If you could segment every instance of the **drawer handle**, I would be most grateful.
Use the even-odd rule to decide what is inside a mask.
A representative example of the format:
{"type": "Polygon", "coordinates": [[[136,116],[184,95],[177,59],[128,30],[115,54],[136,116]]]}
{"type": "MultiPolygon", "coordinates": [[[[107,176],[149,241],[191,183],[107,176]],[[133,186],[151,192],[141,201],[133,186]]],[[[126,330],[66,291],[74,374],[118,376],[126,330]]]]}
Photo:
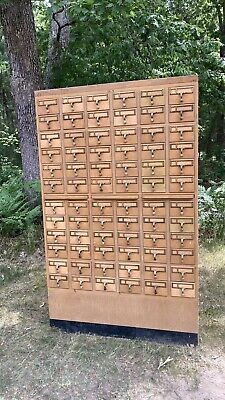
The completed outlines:
{"type": "Polygon", "coordinates": [[[154,290],[154,294],[157,295],[157,287],[155,285],[154,290]]]}
{"type": "Polygon", "coordinates": [[[180,182],[180,191],[183,191],[184,190],[184,186],[183,188],[184,184],[183,182],[180,182]]]}
{"type": "Polygon", "coordinates": [[[52,154],[50,153],[48,153],[49,160],[52,162],[52,154]]]}
{"type": "Polygon", "coordinates": [[[185,293],[185,288],[181,288],[181,294],[184,295],[185,293]]]}
{"type": "Polygon", "coordinates": [[[79,284],[81,289],[83,289],[83,281],[80,281],[79,284]]]}
{"type": "Polygon", "coordinates": [[[156,230],[156,222],[152,222],[153,230],[156,230]]]}
{"type": "Polygon", "coordinates": [[[101,160],[101,151],[99,151],[97,152],[98,156],[98,159],[101,160]]]}
{"type": "Polygon", "coordinates": [[[126,228],[129,229],[129,226],[130,222],[128,220],[126,223],[126,228]]]}
{"type": "Polygon", "coordinates": [[[155,207],[153,205],[152,210],[153,215],[155,215],[155,207]]]}
{"type": "Polygon", "coordinates": [[[52,146],[52,138],[48,138],[48,142],[49,146],[52,146]]]}
{"type": "Polygon", "coordinates": [[[102,250],[102,256],[105,257],[105,250],[102,250]]]}
{"type": "Polygon", "coordinates": [[[183,111],[181,110],[179,111],[180,117],[181,122],[183,119],[183,111]]]}
{"type": "Polygon", "coordinates": [[[79,192],[79,184],[77,183],[74,184],[76,192],[79,192]]]}
{"type": "Polygon", "coordinates": [[[50,169],[51,178],[52,177],[54,177],[54,169],[50,169]]]}
{"type": "Polygon", "coordinates": [[[153,182],[151,184],[153,192],[155,189],[155,182],[153,182]]]}
{"type": "Polygon", "coordinates": [[[184,222],[180,222],[180,228],[182,232],[184,228],[184,222]]]}
{"type": "Polygon", "coordinates": [[[179,165],[180,171],[182,175],[183,172],[183,165],[179,165]]]}
{"type": "Polygon", "coordinates": [[[152,112],[150,113],[151,121],[152,122],[154,122],[154,113],[152,112]]]}
{"type": "Polygon", "coordinates": [[[131,256],[129,251],[127,254],[127,258],[129,262],[131,260],[131,256]]]}
{"type": "Polygon", "coordinates": [[[181,276],[181,279],[184,280],[185,274],[185,272],[180,272],[181,276]]]}
{"type": "Polygon", "coordinates": [[[60,278],[57,278],[56,281],[57,286],[59,287],[60,285],[60,278]]]}
{"type": "Polygon", "coordinates": [[[73,118],[71,118],[71,122],[73,127],[75,127],[75,119],[73,118]]]}
{"type": "Polygon", "coordinates": [[[54,252],[55,252],[55,256],[58,257],[58,249],[55,249],[54,252]]]}
{"type": "Polygon", "coordinates": [[[125,182],[124,186],[125,184],[125,190],[128,191],[129,183],[127,182],[125,182]]]}
{"type": "Polygon", "coordinates": [[[99,99],[96,99],[95,102],[97,108],[99,109],[99,99]]]}
{"type": "Polygon", "coordinates": [[[184,207],[182,205],[180,208],[180,214],[183,215],[184,209],[184,207]]]}
{"type": "Polygon", "coordinates": [[[185,245],[184,244],[184,239],[182,238],[180,238],[181,246],[185,245]]]}
{"type": "Polygon", "coordinates": [[[128,166],[125,166],[124,169],[124,174],[127,175],[128,173],[128,166]]]}
{"type": "Polygon", "coordinates": [[[82,254],[83,250],[80,249],[78,252],[78,257],[81,258],[82,258],[82,254]]]}
{"type": "Polygon", "coordinates": [[[54,237],[54,242],[57,243],[58,241],[58,239],[57,239],[59,235],[57,234],[55,234],[54,237]]]}
{"type": "Polygon", "coordinates": [[[81,237],[79,235],[77,236],[78,242],[80,245],[81,243],[81,237]]]}
{"type": "Polygon", "coordinates": [[[55,229],[57,225],[57,221],[53,221],[53,225],[55,229]]]}
{"type": "Polygon", "coordinates": [[[56,206],[52,206],[52,210],[55,215],[56,213],[56,206]]]}
{"type": "Polygon", "coordinates": [[[100,206],[100,213],[103,214],[104,214],[104,210],[105,206],[100,206]]]}
{"type": "Polygon", "coordinates": [[[104,229],[104,225],[105,221],[101,220],[103,221],[100,222],[103,229],[104,229]]]}
{"type": "Polygon", "coordinates": [[[127,150],[124,150],[124,158],[127,159],[127,150]]]}
{"type": "Polygon", "coordinates": [[[72,139],[73,144],[75,147],[76,143],[76,137],[73,136],[72,139]]]}
{"type": "Polygon", "coordinates": [[[155,175],[155,166],[153,166],[151,167],[152,175],[155,175]]]}
{"type": "Polygon", "coordinates": [[[107,282],[104,282],[103,285],[104,291],[108,290],[107,289],[107,282]]]}
{"type": "Polygon", "coordinates": [[[105,244],[105,237],[103,235],[101,238],[102,244],[105,244]]]}
{"type": "Polygon", "coordinates": [[[101,138],[99,134],[97,136],[97,141],[99,145],[101,142],[101,138]]]}
{"type": "Polygon", "coordinates": [[[184,260],[184,254],[181,254],[180,258],[181,256],[181,261],[183,264],[184,260]]]}
{"type": "Polygon", "coordinates": [[[127,133],[124,133],[123,136],[124,141],[126,144],[127,140],[127,133]]]}
{"type": "Polygon", "coordinates": [[[96,118],[97,124],[99,127],[100,123],[100,118],[102,117],[98,116],[96,118]]]}
{"type": "Polygon", "coordinates": [[[151,149],[150,151],[151,153],[151,157],[154,158],[155,156],[155,149],[151,149]]]}
{"type": "Polygon", "coordinates": [[[56,272],[59,272],[60,266],[58,263],[57,265],[55,265],[56,272]]]}
{"type": "Polygon", "coordinates": [[[150,97],[150,101],[151,105],[154,105],[154,95],[151,95],[150,97]]]}
{"type": "Polygon", "coordinates": [[[132,276],[131,275],[131,269],[129,267],[128,272],[128,277],[132,276]]]}
{"type": "Polygon", "coordinates": [[[73,169],[75,176],[78,176],[77,172],[77,168],[73,168],[73,169]]]}
{"type": "Polygon", "coordinates": [[[77,229],[80,229],[80,221],[78,221],[76,222],[77,226],[77,229]]]}
{"type": "Polygon", "coordinates": [[[127,244],[129,245],[130,241],[130,237],[126,237],[127,244]]]}
{"type": "Polygon", "coordinates": [[[150,132],[152,142],[153,140],[154,142],[154,135],[157,133],[153,131],[154,132],[150,132]]]}
{"type": "Polygon", "coordinates": [[[106,273],[106,268],[105,267],[101,270],[103,271],[103,275],[107,274],[106,273]]]}
{"type": "Polygon", "coordinates": [[[82,266],[79,266],[78,271],[79,269],[79,274],[82,274],[82,266]]]}
{"type": "Polygon", "coordinates": [[[128,287],[128,291],[131,292],[132,290],[132,284],[129,284],[128,287]]]}
{"type": "Polygon", "coordinates": [[[156,245],[156,240],[158,239],[154,238],[152,239],[153,241],[153,245],[156,245]]]}
{"type": "Polygon", "coordinates": [[[123,124],[127,124],[126,114],[125,116],[124,114],[123,119],[123,124]]]}
{"type": "Polygon", "coordinates": [[[99,183],[99,189],[102,193],[103,189],[103,183],[99,183]]]}
{"type": "Polygon", "coordinates": [[[49,105],[47,104],[45,104],[46,111],[48,114],[49,110],[49,105]]]}
{"type": "Polygon", "coordinates": [[[180,151],[180,156],[183,157],[183,148],[181,146],[180,151]]]}
{"type": "Polygon", "coordinates": [[[154,261],[158,260],[157,259],[157,254],[155,252],[153,255],[154,261]]]}
{"type": "Polygon", "coordinates": [[[180,140],[183,140],[183,131],[180,131],[180,140]]]}
{"type": "Polygon", "coordinates": [[[51,121],[48,120],[46,121],[47,127],[49,130],[50,128],[51,121]]]}
{"type": "Polygon", "coordinates": [[[79,212],[80,207],[79,206],[75,206],[76,213],[79,214],[80,214],[80,210],[79,212]]]}
{"type": "Polygon", "coordinates": [[[102,168],[100,168],[102,167],[98,168],[99,176],[102,176],[102,168]]]}
{"type": "Polygon", "coordinates": [[[154,271],[153,273],[155,280],[157,277],[157,271],[154,271]]]}
{"type": "Polygon", "coordinates": [[[126,107],[126,98],[124,96],[122,99],[123,107],[126,107]]]}
{"type": "Polygon", "coordinates": [[[126,206],[125,208],[126,214],[129,214],[129,206],[126,206]]]}
{"type": "Polygon", "coordinates": [[[55,190],[55,184],[51,184],[50,186],[53,193],[55,190]]]}
{"type": "Polygon", "coordinates": [[[183,92],[181,92],[179,93],[180,99],[180,103],[183,103],[183,92]]]}
{"type": "Polygon", "coordinates": [[[73,155],[74,160],[77,161],[77,157],[75,152],[73,155]]]}

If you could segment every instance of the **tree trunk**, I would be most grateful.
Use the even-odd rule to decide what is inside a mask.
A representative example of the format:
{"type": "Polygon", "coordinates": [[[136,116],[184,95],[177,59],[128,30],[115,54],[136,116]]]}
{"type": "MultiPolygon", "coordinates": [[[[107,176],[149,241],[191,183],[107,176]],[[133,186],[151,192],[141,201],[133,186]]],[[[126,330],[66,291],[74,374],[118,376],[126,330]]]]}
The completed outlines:
{"type": "Polygon", "coordinates": [[[35,114],[34,91],[42,88],[42,80],[36,41],[35,31],[35,27],[32,9],[31,0],[13,0],[6,4],[0,6],[0,20],[2,25],[11,72],[11,89],[15,105],[22,160],[23,175],[26,182],[30,182],[39,179],[38,149],[35,114]]]}

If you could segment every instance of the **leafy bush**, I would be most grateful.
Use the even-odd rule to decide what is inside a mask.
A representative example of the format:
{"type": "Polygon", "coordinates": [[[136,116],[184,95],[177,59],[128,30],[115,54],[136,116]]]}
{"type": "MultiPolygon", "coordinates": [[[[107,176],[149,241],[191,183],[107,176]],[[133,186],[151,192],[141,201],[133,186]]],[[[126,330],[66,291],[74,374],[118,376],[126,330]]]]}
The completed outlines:
{"type": "Polygon", "coordinates": [[[20,177],[14,177],[16,178],[11,178],[0,187],[0,234],[7,236],[14,236],[26,230],[31,224],[36,223],[40,221],[41,213],[41,206],[39,205],[31,206],[27,199],[25,190],[23,182],[20,177]]]}
{"type": "Polygon", "coordinates": [[[219,242],[225,239],[225,183],[218,186],[213,186],[206,189],[205,187],[199,185],[199,217],[200,237],[201,241],[210,243],[215,241],[219,242]]]}

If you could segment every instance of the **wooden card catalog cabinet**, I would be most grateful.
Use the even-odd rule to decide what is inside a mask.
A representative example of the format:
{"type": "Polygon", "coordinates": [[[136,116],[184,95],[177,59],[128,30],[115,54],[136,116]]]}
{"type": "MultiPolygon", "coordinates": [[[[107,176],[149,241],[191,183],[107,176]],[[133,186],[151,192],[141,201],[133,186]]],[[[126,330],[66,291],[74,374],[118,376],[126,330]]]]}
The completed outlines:
{"type": "Polygon", "coordinates": [[[198,81],[196,76],[139,81],[40,91],[35,93],[42,188],[50,320],[52,324],[63,325],[63,321],[76,329],[97,332],[120,333],[150,336],[150,332],[173,333],[184,335],[187,341],[196,343],[198,336],[198,297],[197,244],[198,228],[197,223],[198,81]]]}

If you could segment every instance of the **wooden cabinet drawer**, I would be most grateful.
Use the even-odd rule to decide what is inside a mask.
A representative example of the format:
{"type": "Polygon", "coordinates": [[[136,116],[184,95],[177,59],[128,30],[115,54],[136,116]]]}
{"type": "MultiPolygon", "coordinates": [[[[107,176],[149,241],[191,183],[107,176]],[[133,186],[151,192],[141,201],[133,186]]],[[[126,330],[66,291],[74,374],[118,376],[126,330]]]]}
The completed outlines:
{"type": "Polygon", "coordinates": [[[165,176],[165,161],[161,160],[162,161],[146,161],[142,162],[142,176],[145,177],[158,177],[165,176]]]}
{"type": "Polygon", "coordinates": [[[41,116],[38,118],[39,130],[42,131],[47,131],[56,130],[56,131],[60,130],[60,126],[59,115],[44,115],[46,116],[41,116]]]}
{"type": "Polygon", "coordinates": [[[76,276],[90,276],[91,274],[91,266],[89,262],[80,262],[82,261],[76,262],[72,261],[71,264],[71,275],[76,276]]]}
{"type": "Polygon", "coordinates": [[[170,231],[173,232],[194,232],[194,218],[185,218],[181,217],[183,218],[171,218],[170,225],[170,231]]]}
{"type": "Polygon", "coordinates": [[[91,130],[88,132],[89,140],[89,144],[90,146],[107,145],[109,146],[111,144],[111,140],[110,133],[109,129],[101,129],[96,130],[91,130]]]}
{"type": "Polygon", "coordinates": [[[69,148],[70,147],[85,146],[85,132],[83,131],[77,132],[65,132],[64,135],[64,146],[69,148]]]}
{"type": "Polygon", "coordinates": [[[189,216],[193,217],[194,215],[194,205],[193,201],[172,201],[170,204],[170,215],[173,216],[177,217],[180,216],[189,217],[189,216]]]}
{"type": "Polygon", "coordinates": [[[129,279],[120,279],[120,283],[119,288],[120,293],[134,294],[138,294],[141,293],[141,287],[140,282],[139,280],[129,279]]]}
{"type": "Polygon", "coordinates": [[[99,179],[92,178],[91,181],[91,192],[96,193],[107,193],[112,192],[112,179],[110,178],[97,178],[99,179]]]}
{"type": "Polygon", "coordinates": [[[65,215],[65,205],[64,201],[45,201],[44,204],[44,211],[46,215],[65,215]]]}
{"type": "Polygon", "coordinates": [[[84,178],[87,177],[87,165],[84,163],[67,163],[66,166],[66,175],[68,179],[80,178],[84,178]]]}
{"type": "Polygon", "coordinates": [[[135,109],[123,109],[125,110],[120,110],[114,111],[114,126],[132,125],[136,125],[137,123],[137,110],[135,109]]]}
{"type": "Polygon", "coordinates": [[[85,162],[86,164],[86,152],[85,148],[80,147],[78,148],[67,148],[65,149],[65,153],[66,163],[81,162],[85,162]]]}
{"type": "Polygon", "coordinates": [[[140,279],[140,274],[141,274],[140,270],[140,266],[139,264],[127,263],[119,263],[119,277],[122,278],[140,279]]]}
{"type": "Polygon", "coordinates": [[[74,216],[76,217],[71,216],[70,218],[69,216],[69,228],[72,230],[76,230],[74,229],[81,230],[89,230],[89,220],[87,216],[74,216]]]}
{"type": "Polygon", "coordinates": [[[150,281],[146,280],[145,283],[145,287],[144,291],[146,295],[161,296],[167,296],[167,286],[166,282],[156,281],[150,281]]]}
{"type": "Polygon", "coordinates": [[[47,243],[64,244],[66,243],[66,235],[65,230],[47,230],[46,235],[47,243]]]}
{"type": "Polygon", "coordinates": [[[80,193],[78,194],[86,193],[88,192],[87,179],[83,178],[79,179],[67,180],[67,192],[71,194],[80,193]]]}
{"type": "Polygon", "coordinates": [[[94,246],[94,259],[96,260],[100,260],[105,261],[103,260],[109,261],[113,261],[115,258],[114,248],[111,246],[94,246]]]}
{"type": "Polygon", "coordinates": [[[47,244],[47,253],[49,258],[67,258],[67,248],[65,244],[47,244]]]}
{"type": "Polygon", "coordinates": [[[193,283],[175,282],[172,282],[171,287],[171,295],[174,296],[179,297],[183,297],[194,298],[195,296],[195,284],[193,283]]]}
{"type": "Polygon", "coordinates": [[[113,215],[113,205],[111,201],[94,201],[92,204],[92,214],[95,215],[105,215],[103,216],[113,215]]]}
{"type": "Polygon", "coordinates": [[[69,201],[68,204],[68,216],[88,216],[89,214],[88,205],[87,201],[69,201]]]}
{"type": "Polygon", "coordinates": [[[63,216],[59,216],[55,215],[57,216],[46,216],[45,220],[46,222],[46,229],[52,230],[57,229],[62,230],[66,229],[65,217],[63,216]]]}
{"type": "Polygon", "coordinates": [[[88,231],[84,231],[78,230],[80,231],[75,230],[77,231],[70,231],[69,234],[69,238],[70,244],[76,244],[80,245],[86,244],[90,244],[90,238],[89,233],[88,231]]]}
{"type": "Polygon", "coordinates": [[[118,144],[136,144],[137,142],[137,135],[136,128],[128,128],[124,129],[115,129],[114,135],[115,137],[115,143],[118,144]]]}
{"type": "Polygon", "coordinates": [[[102,163],[98,162],[100,163],[91,163],[90,168],[90,174],[92,178],[96,178],[97,177],[101,178],[102,177],[107,178],[112,176],[112,174],[111,163],[101,162],[102,163]]]}
{"type": "Polygon", "coordinates": [[[98,291],[102,291],[115,292],[116,290],[116,286],[115,279],[111,278],[107,278],[99,277],[100,278],[95,278],[95,290],[98,291]]]}
{"type": "Polygon", "coordinates": [[[105,232],[100,231],[93,233],[94,239],[94,245],[98,247],[101,246],[114,246],[114,234],[113,232],[103,231],[105,232]]]}
{"type": "Polygon", "coordinates": [[[145,160],[155,160],[153,159],[161,160],[165,159],[165,144],[163,143],[159,144],[143,144],[142,147],[142,159],[145,160]]]}
{"type": "Polygon", "coordinates": [[[123,261],[134,262],[140,261],[140,248],[138,247],[132,248],[134,247],[122,247],[118,246],[118,253],[119,261],[123,261]]]}
{"type": "Polygon", "coordinates": [[[88,115],[88,127],[91,128],[95,128],[111,126],[110,125],[109,111],[97,111],[95,112],[89,112],[88,115]]]}
{"type": "Polygon", "coordinates": [[[171,266],[171,281],[175,281],[179,282],[183,281],[184,282],[194,282],[195,280],[195,271],[194,267],[184,265],[182,266],[171,266]]]}
{"type": "Polygon", "coordinates": [[[176,175],[193,176],[194,174],[194,160],[187,160],[179,159],[177,160],[171,160],[170,163],[170,175],[176,175]]]}
{"type": "Polygon", "coordinates": [[[53,274],[68,275],[68,265],[66,260],[48,260],[48,268],[49,274],[53,274]]]}
{"type": "Polygon", "coordinates": [[[164,105],[165,101],[164,96],[164,90],[162,89],[156,89],[152,90],[147,90],[141,91],[141,99],[140,101],[141,107],[156,106],[164,105]]]}
{"type": "Polygon", "coordinates": [[[113,217],[109,216],[96,216],[98,217],[93,217],[93,230],[99,231],[102,229],[106,230],[113,231],[113,217]]]}
{"type": "Polygon", "coordinates": [[[138,202],[136,201],[118,201],[117,204],[117,215],[120,216],[138,216],[139,212],[138,207],[138,202]]]}
{"type": "Polygon", "coordinates": [[[136,177],[132,178],[131,177],[129,178],[116,178],[116,191],[119,192],[137,192],[138,190],[138,180],[136,177]]]}
{"type": "Polygon", "coordinates": [[[167,269],[166,265],[155,265],[145,264],[144,271],[145,271],[144,274],[145,279],[148,279],[154,281],[167,280],[167,269]]]}
{"type": "Polygon", "coordinates": [[[61,144],[60,133],[44,133],[40,134],[40,145],[41,149],[45,149],[61,147],[61,144]]]}
{"type": "Polygon", "coordinates": [[[85,125],[84,120],[84,115],[83,111],[78,113],[64,114],[63,117],[63,129],[65,130],[80,129],[84,128],[85,125]]]}
{"type": "Polygon", "coordinates": [[[122,145],[120,146],[115,146],[115,155],[116,161],[136,161],[137,159],[137,145],[122,145]]]}
{"type": "Polygon", "coordinates": [[[159,142],[165,142],[165,134],[164,127],[142,127],[141,130],[141,142],[144,143],[153,144],[159,142]]]}
{"type": "Polygon", "coordinates": [[[166,246],[166,242],[165,233],[160,233],[144,232],[144,246],[147,247],[154,247],[154,246],[158,248],[159,247],[165,248],[166,246]]]}
{"type": "Polygon", "coordinates": [[[194,237],[193,233],[187,234],[189,233],[171,233],[171,248],[174,249],[180,248],[180,249],[184,248],[189,249],[193,249],[194,247],[194,237]]]}
{"type": "Polygon", "coordinates": [[[102,161],[109,162],[111,159],[111,150],[110,146],[100,146],[98,147],[91,147],[90,150],[90,161],[93,162],[98,162],[102,161]]]}
{"type": "Polygon", "coordinates": [[[163,201],[144,201],[143,204],[143,214],[144,216],[165,217],[166,213],[165,206],[165,202],[163,201]]]}
{"type": "Polygon", "coordinates": [[[59,194],[64,193],[64,187],[62,179],[53,179],[49,180],[44,179],[43,182],[43,192],[47,194],[48,193],[52,193],[59,194]]]}
{"type": "Polygon", "coordinates": [[[108,110],[109,108],[109,97],[107,93],[103,94],[87,95],[87,110],[89,111],[108,110]]]}
{"type": "Polygon", "coordinates": [[[166,250],[161,248],[155,248],[151,249],[147,248],[144,248],[144,261],[150,263],[161,263],[165,264],[166,262],[166,250]]]}
{"type": "Polygon", "coordinates": [[[71,97],[63,97],[62,100],[62,112],[65,113],[72,113],[77,112],[84,111],[84,107],[83,100],[82,96],[73,96],[71,97]]]}
{"type": "Polygon", "coordinates": [[[149,178],[146,177],[142,178],[142,191],[145,192],[165,192],[165,178],[159,177],[149,178]]]}
{"type": "Polygon", "coordinates": [[[194,264],[195,261],[194,252],[192,249],[172,249],[171,252],[171,263],[176,264],[184,264],[188,265],[190,264],[194,264]]]}
{"type": "Polygon", "coordinates": [[[194,185],[194,180],[193,176],[173,176],[175,177],[170,177],[170,191],[173,192],[188,192],[193,193],[195,184],[194,185]]]}
{"type": "Polygon", "coordinates": [[[119,109],[136,107],[136,96],[134,91],[129,91],[127,92],[115,92],[113,96],[113,106],[115,109],[119,109]]]}
{"type": "Polygon", "coordinates": [[[130,231],[139,231],[139,218],[137,217],[117,217],[117,221],[118,227],[119,230],[130,231]]]}
{"type": "Polygon", "coordinates": [[[138,167],[137,162],[132,162],[117,162],[116,165],[116,176],[119,177],[137,177],[138,175],[138,167]]]}
{"type": "Polygon", "coordinates": [[[190,87],[180,87],[170,88],[169,91],[169,104],[179,104],[177,105],[184,104],[189,104],[194,103],[195,100],[194,95],[194,90],[193,86],[188,86],[190,87]]]}
{"type": "Polygon", "coordinates": [[[194,126],[187,124],[189,125],[185,125],[179,126],[181,125],[175,126],[171,126],[170,129],[170,142],[194,142],[195,140],[196,134],[194,126]]]}
{"type": "Polygon", "coordinates": [[[58,100],[57,98],[53,98],[51,99],[47,99],[37,100],[37,114],[40,115],[57,114],[59,113],[59,109],[58,100]]]}
{"type": "Polygon", "coordinates": [[[57,164],[62,164],[62,159],[61,150],[59,149],[43,149],[41,152],[42,163],[44,164],[48,163],[57,164]]]}
{"type": "Polygon", "coordinates": [[[135,246],[139,246],[139,232],[118,232],[118,246],[135,246]]]}
{"type": "Polygon", "coordinates": [[[88,245],[71,245],[70,248],[70,254],[71,258],[84,259],[90,259],[90,246],[88,245]]]}
{"type": "Polygon", "coordinates": [[[144,107],[142,108],[141,109],[141,124],[161,124],[165,123],[165,120],[164,107],[144,107]]]}
{"type": "Polygon", "coordinates": [[[173,159],[181,158],[186,159],[194,159],[194,147],[193,143],[173,143],[171,144],[170,145],[170,158],[173,159]]]}
{"type": "Polygon", "coordinates": [[[71,283],[72,289],[77,290],[85,290],[89,291],[92,290],[92,284],[91,277],[79,276],[72,276],[71,279],[71,283]]]}
{"type": "Polygon", "coordinates": [[[184,122],[190,122],[194,121],[195,118],[194,105],[190,104],[192,105],[182,105],[170,106],[169,118],[169,122],[171,123],[184,122]]]}
{"type": "Polygon", "coordinates": [[[62,167],[59,163],[58,165],[52,164],[43,164],[42,167],[42,175],[44,179],[52,179],[50,178],[57,179],[62,179],[63,177],[62,167]]]}
{"type": "Polygon", "coordinates": [[[114,263],[110,263],[100,262],[94,264],[94,273],[96,277],[111,277],[115,278],[116,274],[116,270],[115,265],[114,263]]]}
{"type": "Polygon", "coordinates": [[[68,276],[66,275],[54,275],[50,274],[49,277],[48,284],[49,282],[49,287],[51,288],[68,289],[69,287],[68,276]]]}

